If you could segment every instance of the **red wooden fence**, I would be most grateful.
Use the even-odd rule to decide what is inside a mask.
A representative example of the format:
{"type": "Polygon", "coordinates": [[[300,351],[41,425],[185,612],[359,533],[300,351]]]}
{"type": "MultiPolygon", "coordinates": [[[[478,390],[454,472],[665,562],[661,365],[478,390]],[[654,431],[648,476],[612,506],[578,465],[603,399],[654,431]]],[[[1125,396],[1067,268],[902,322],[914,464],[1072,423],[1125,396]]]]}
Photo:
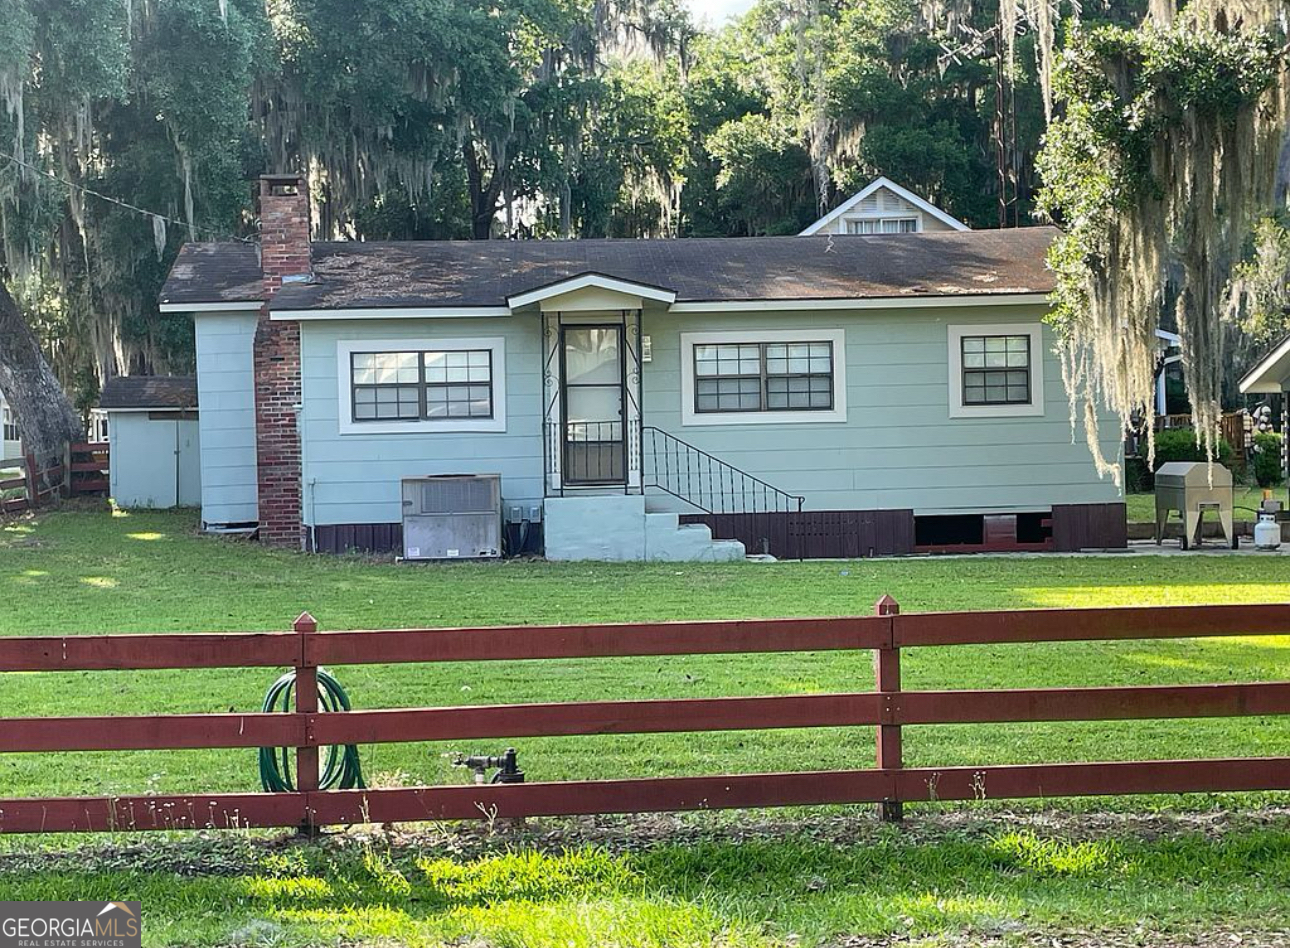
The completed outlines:
{"type": "Polygon", "coordinates": [[[0,514],[16,513],[44,506],[60,496],[106,495],[109,489],[109,447],[107,442],[79,442],[65,445],[62,462],[41,468],[34,455],[29,453],[21,458],[0,460],[0,471],[11,472],[0,477],[0,514]]]}
{"type": "Polygon", "coordinates": [[[69,444],[65,452],[65,464],[67,476],[64,482],[64,495],[69,496],[92,495],[106,495],[109,490],[109,475],[110,463],[108,442],[81,442],[69,444]]]}
{"type": "Polygon", "coordinates": [[[897,818],[903,802],[1088,795],[1290,789],[1290,757],[905,768],[902,759],[903,727],[910,725],[1223,717],[1290,714],[1290,682],[973,691],[904,691],[900,679],[900,650],[911,647],[1216,636],[1290,634],[1290,605],[1170,607],[901,615],[895,602],[884,596],[871,617],[504,628],[321,632],[306,613],[289,633],[114,635],[0,638],[0,672],[80,671],[294,666],[302,686],[296,712],[0,719],[0,752],[295,747],[298,791],[287,793],[223,793],[158,796],[0,799],[0,833],[291,826],[586,814],[879,802],[886,818],[897,818]],[[360,790],[318,790],[318,748],[335,744],[747,729],[875,726],[878,766],[857,770],[360,790]],[[313,683],[320,665],[642,656],[868,649],[875,651],[876,691],[840,694],[366,710],[319,714],[313,683]]]}

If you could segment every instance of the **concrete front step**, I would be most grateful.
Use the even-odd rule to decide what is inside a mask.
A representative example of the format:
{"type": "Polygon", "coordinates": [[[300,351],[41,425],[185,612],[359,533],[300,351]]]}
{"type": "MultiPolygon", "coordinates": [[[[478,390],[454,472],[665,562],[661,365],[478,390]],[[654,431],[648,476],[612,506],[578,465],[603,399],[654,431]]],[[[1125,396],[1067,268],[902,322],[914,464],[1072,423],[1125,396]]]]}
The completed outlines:
{"type": "Polygon", "coordinates": [[[726,562],[744,560],[746,552],[742,543],[730,540],[714,540],[706,524],[681,525],[677,513],[646,511],[644,496],[615,495],[548,498],[544,507],[546,557],[553,560],[700,562],[726,562]]]}
{"type": "Polygon", "coordinates": [[[686,562],[726,562],[742,560],[746,554],[744,545],[738,541],[714,540],[708,527],[701,524],[679,525],[679,515],[673,513],[645,513],[645,559],[653,561],[686,562]]]}

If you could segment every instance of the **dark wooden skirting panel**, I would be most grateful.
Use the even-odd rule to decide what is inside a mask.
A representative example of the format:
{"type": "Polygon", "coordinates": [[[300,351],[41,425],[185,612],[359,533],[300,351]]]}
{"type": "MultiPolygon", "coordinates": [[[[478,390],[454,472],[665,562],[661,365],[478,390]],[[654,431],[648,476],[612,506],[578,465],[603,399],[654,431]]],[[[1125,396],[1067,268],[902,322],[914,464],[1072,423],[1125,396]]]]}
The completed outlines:
{"type": "MultiPolygon", "coordinates": [[[[307,529],[307,549],[311,552],[338,554],[350,553],[399,554],[403,552],[402,527],[399,523],[321,525],[307,529]]],[[[505,524],[504,529],[504,546],[507,556],[536,554],[541,552],[542,530],[540,523],[531,525],[527,532],[522,532],[517,524],[505,524]]]]}
{"type": "Polygon", "coordinates": [[[1054,505],[1052,509],[1052,529],[1054,548],[1060,552],[1075,552],[1084,549],[1123,548],[1128,544],[1126,504],[1122,503],[1101,504],[1054,505]]]}
{"type": "MultiPolygon", "coordinates": [[[[769,553],[779,558],[858,558],[916,553],[914,517],[912,509],[889,510],[853,510],[720,514],[687,514],[680,517],[682,523],[708,525],[715,538],[740,540],[750,554],[769,553]]],[[[1122,548],[1127,545],[1127,515],[1124,503],[1106,504],[1055,505],[1052,509],[1052,547],[1060,552],[1073,552],[1083,549],[1122,548]]],[[[320,525],[310,530],[310,551],[325,553],[401,553],[403,531],[400,523],[358,524],[320,525]]],[[[540,539],[534,536],[525,552],[536,552],[540,539]]]]}
{"type": "Polygon", "coordinates": [[[733,539],[743,542],[749,554],[769,553],[779,558],[854,558],[910,554],[914,551],[914,525],[913,510],[891,510],[815,511],[744,514],[700,514],[682,515],[681,522],[707,524],[716,539],[733,539]]]}
{"type": "Polygon", "coordinates": [[[318,525],[308,530],[311,540],[309,544],[310,552],[340,554],[353,552],[366,553],[402,553],[402,523],[318,525]]]}

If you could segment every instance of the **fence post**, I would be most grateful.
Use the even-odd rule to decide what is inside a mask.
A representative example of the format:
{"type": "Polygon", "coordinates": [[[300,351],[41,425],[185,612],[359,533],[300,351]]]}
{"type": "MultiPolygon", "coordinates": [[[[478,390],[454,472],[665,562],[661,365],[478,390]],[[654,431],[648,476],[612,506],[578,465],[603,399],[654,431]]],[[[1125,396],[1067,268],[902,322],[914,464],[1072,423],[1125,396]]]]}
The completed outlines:
{"type": "MultiPolygon", "coordinates": [[[[295,710],[298,715],[312,715],[318,712],[317,668],[314,662],[309,639],[317,630],[317,621],[306,611],[295,620],[293,627],[299,638],[299,650],[296,668],[295,689],[295,710]]],[[[309,794],[319,790],[319,751],[317,747],[296,745],[296,791],[305,795],[305,806],[304,819],[300,828],[301,833],[313,836],[316,831],[309,794]]],[[[306,726],[304,737],[307,738],[312,729],[306,726]]]]}
{"type": "MultiPolygon", "coordinates": [[[[893,635],[888,646],[874,649],[874,665],[877,691],[882,695],[884,716],[892,714],[896,711],[901,688],[900,652],[893,635]]],[[[900,724],[881,724],[877,726],[876,755],[876,764],[879,770],[898,770],[902,768],[902,733],[900,724]]],[[[898,798],[881,803],[880,817],[885,822],[897,822],[903,820],[903,804],[898,798]]],[[[893,617],[899,615],[899,605],[890,595],[883,595],[874,606],[875,615],[893,617]]]]}
{"type": "Polygon", "coordinates": [[[25,455],[25,475],[27,482],[27,497],[28,509],[33,511],[37,509],[39,501],[39,475],[35,455],[28,451],[25,455]]]}
{"type": "Polygon", "coordinates": [[[72,495],[72,464],[73,458],[72,443],[69,441],[64,443],[63,460],[63,477],[61,487],[61,493],[64,498],[70,498],[72,495]]]}

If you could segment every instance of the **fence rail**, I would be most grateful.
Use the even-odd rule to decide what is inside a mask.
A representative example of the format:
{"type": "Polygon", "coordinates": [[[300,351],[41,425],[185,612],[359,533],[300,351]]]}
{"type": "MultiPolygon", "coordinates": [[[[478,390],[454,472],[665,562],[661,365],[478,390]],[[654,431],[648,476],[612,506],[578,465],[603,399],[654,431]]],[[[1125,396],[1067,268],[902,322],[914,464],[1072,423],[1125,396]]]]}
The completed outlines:
{"type": "Polygon", "coordinates": [[[34,454],[28,453],[19,458],[0,459],[0,514],[10,514],[35,509],[50,503],[60,496],[106,495],[109,490],[109,448],[107,442],[75,442],[65,445],[61,463],[51,463],[42,467],[34,454]]]}
{"type": "Polygon", "coordinates": [[[919,725],[1234,717],[1290,714],[1290,682],[908,692],[901,687],[900,650],[913,647],[1214,636],[1290,634],[1290,605],[1212,606],[901,615],[894,601],[884,596],[871,616],[546,627],[321,632],[306,613],[291,632],[72,636],[0,638],[0,673],[292,666],[300,684],[295,712],[28,718],[0,718],[0,753],[276,747],[295,748],[298,791],[287,793],[227,793],[160,796],[0,799],[0,833],[289,826],[309,829],[332,824],[879,802],[886,818],[899,818],[903,803],[991,798],[1290,789],[1290,757],[905,768],[902,728],[919,725]],[[355,790],[318,790],[318,750],[335,744],[790,728],[875,727],[876,768],[841,771],[355,790]],[[835,694],[435,707],[319,712],[315,695],[319,665],[577,658],[867,649],[875,653],[875,691],[835,694]]]}

